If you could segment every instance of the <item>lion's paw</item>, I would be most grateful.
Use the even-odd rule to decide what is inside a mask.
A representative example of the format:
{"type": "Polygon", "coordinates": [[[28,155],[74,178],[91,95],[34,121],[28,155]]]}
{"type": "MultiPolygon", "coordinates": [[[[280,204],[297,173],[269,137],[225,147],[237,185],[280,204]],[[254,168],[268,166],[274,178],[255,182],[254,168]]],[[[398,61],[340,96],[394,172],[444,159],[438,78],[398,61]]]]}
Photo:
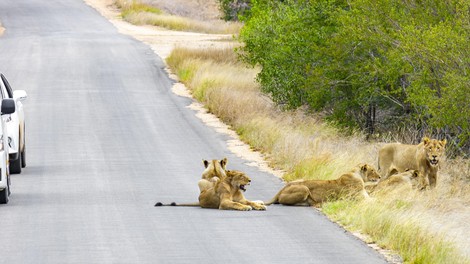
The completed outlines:
{"type": "Polygon", "coordinates": [[[257,204],[253,204],[252,207],[254,210],[265,210],[267,209],[265,205],[263,204],[255,203],[257,204]]]}
{"type": "Polygon", "coordinates": [[[250,206],[244,206],[239,209],[243,211],[248,211],[252,210],[252,207],[250,206]]]}

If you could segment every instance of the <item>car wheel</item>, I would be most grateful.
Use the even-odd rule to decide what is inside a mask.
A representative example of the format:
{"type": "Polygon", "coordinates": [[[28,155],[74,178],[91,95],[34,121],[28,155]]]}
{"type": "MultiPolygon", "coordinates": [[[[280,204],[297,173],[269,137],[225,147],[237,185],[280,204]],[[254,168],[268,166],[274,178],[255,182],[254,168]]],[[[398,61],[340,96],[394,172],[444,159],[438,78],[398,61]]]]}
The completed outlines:
{"type": "MultiPolygon", "coordinates": [[[[13,174],[19,174],[21,173],[22,165],[22,156],[20,152],[17,159],[10,162],[10,173],[13,174]]],[[[20,151],[19,147],[18,146],[18,151],[20,151]]]]}
{"type": "Polygon", "coordinates": [[[18,155],[18,159],[17,160],[11,161],[10,166],[10,173],[13,174],[20,174],[22,169],[22,155],[18,155]]]}
{"type": "Polygon", "coordinates": [[[26,148],[24,145],[23,150],[20,155],[21,159],[21,167],[24,168],[26,167],[26,148]]]}
{"type": "Polygon", "coordinates": [[[10,192],[9,189],[9,184],[7,180],[7,185],[5,189],[1,191],[0,192],[0,204],[7,204],[9,201],[9,196],[10,192]]]}
{"type": "Polygon", "coordinates": [[[23,131],[23,149],[20,155],[21,155],[21,167],[24,168],[26,167],[26,138],[25,140],[26,135],[25,131],[26,131],[25,125],[24,124],[23,131]]]}

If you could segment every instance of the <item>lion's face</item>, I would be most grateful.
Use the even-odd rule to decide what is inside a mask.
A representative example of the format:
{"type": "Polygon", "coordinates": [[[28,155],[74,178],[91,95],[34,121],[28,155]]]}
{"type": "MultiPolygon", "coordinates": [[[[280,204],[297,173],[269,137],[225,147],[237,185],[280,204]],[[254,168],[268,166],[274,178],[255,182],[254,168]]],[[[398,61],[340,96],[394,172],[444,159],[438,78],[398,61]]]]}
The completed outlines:
{"type": "Polygon", "coordinates": [[[438,166],[440,159],[444,152],[445,151],[446,139],[442,140],[442,141],[435,139],[430,139],[426,137],[424,139],[423,137],[424,149],[426,156],[426,158],[430,165],[434,167],[438,166]]]}
{"type": "MultiPolygon", "coordinates": [[[[250,184],[251,180],[248,176],[243,173],[240,172],[236,172],[232,177],[231,183],[234,188],[244,191],[246,191],[246,186],[248,186],[250,184]]],[[[234,171],[230,171],[231,173],[234,171]]]]}
{"type": "Polygon", "coordinates": [[[373,182],[377,181],[381,178],[380,174],[376,171],[374,167],[368,164],[365,164],[361,166],[361,170],[363,177],[364,181],[368,181],[373,182]]]}

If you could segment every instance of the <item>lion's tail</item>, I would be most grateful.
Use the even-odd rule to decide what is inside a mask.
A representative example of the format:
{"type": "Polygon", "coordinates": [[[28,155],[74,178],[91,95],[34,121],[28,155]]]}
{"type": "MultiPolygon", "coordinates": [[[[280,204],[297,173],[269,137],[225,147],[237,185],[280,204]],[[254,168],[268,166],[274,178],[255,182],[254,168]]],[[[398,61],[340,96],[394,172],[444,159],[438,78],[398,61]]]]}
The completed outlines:
{"type": "Polygon", "coordinates": [[[178,204],[174,202],[170,203],[171,204],[166,204],[159,202],[158,202],[154,205],[155,207],[162,206],[195,206],[193,207],[198,206],[200,206],[200,203],[199,202],[193,203],[184,203],[178,204]]]}
{"type": "Polygon", "coordinates": [[[279,204],[279,196],[281,192],[280,190],[271,200],[264,202],[264,205],[268,206],[274,204],[279,204]]]}

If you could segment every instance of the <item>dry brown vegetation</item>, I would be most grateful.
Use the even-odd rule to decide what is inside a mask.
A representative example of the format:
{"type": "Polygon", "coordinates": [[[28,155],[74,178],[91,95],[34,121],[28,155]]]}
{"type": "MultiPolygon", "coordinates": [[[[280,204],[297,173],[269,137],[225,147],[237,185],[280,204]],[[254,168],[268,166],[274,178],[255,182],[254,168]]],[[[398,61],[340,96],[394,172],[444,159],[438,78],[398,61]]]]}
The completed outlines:
{"type": "Polygon", "coordinates": [[[238,33],[241,27],[241,24],[237,22],[226,22],[219,20],[215,20],[207,21],[185,17],[173,14],[169,14],[150,4],[139,1],[116,0],[115,4],[121,11],[122,18],[130,23],[137,25],[148,25],[157,26],[173,30],[218,34],[234,34],[238,33]]]}

